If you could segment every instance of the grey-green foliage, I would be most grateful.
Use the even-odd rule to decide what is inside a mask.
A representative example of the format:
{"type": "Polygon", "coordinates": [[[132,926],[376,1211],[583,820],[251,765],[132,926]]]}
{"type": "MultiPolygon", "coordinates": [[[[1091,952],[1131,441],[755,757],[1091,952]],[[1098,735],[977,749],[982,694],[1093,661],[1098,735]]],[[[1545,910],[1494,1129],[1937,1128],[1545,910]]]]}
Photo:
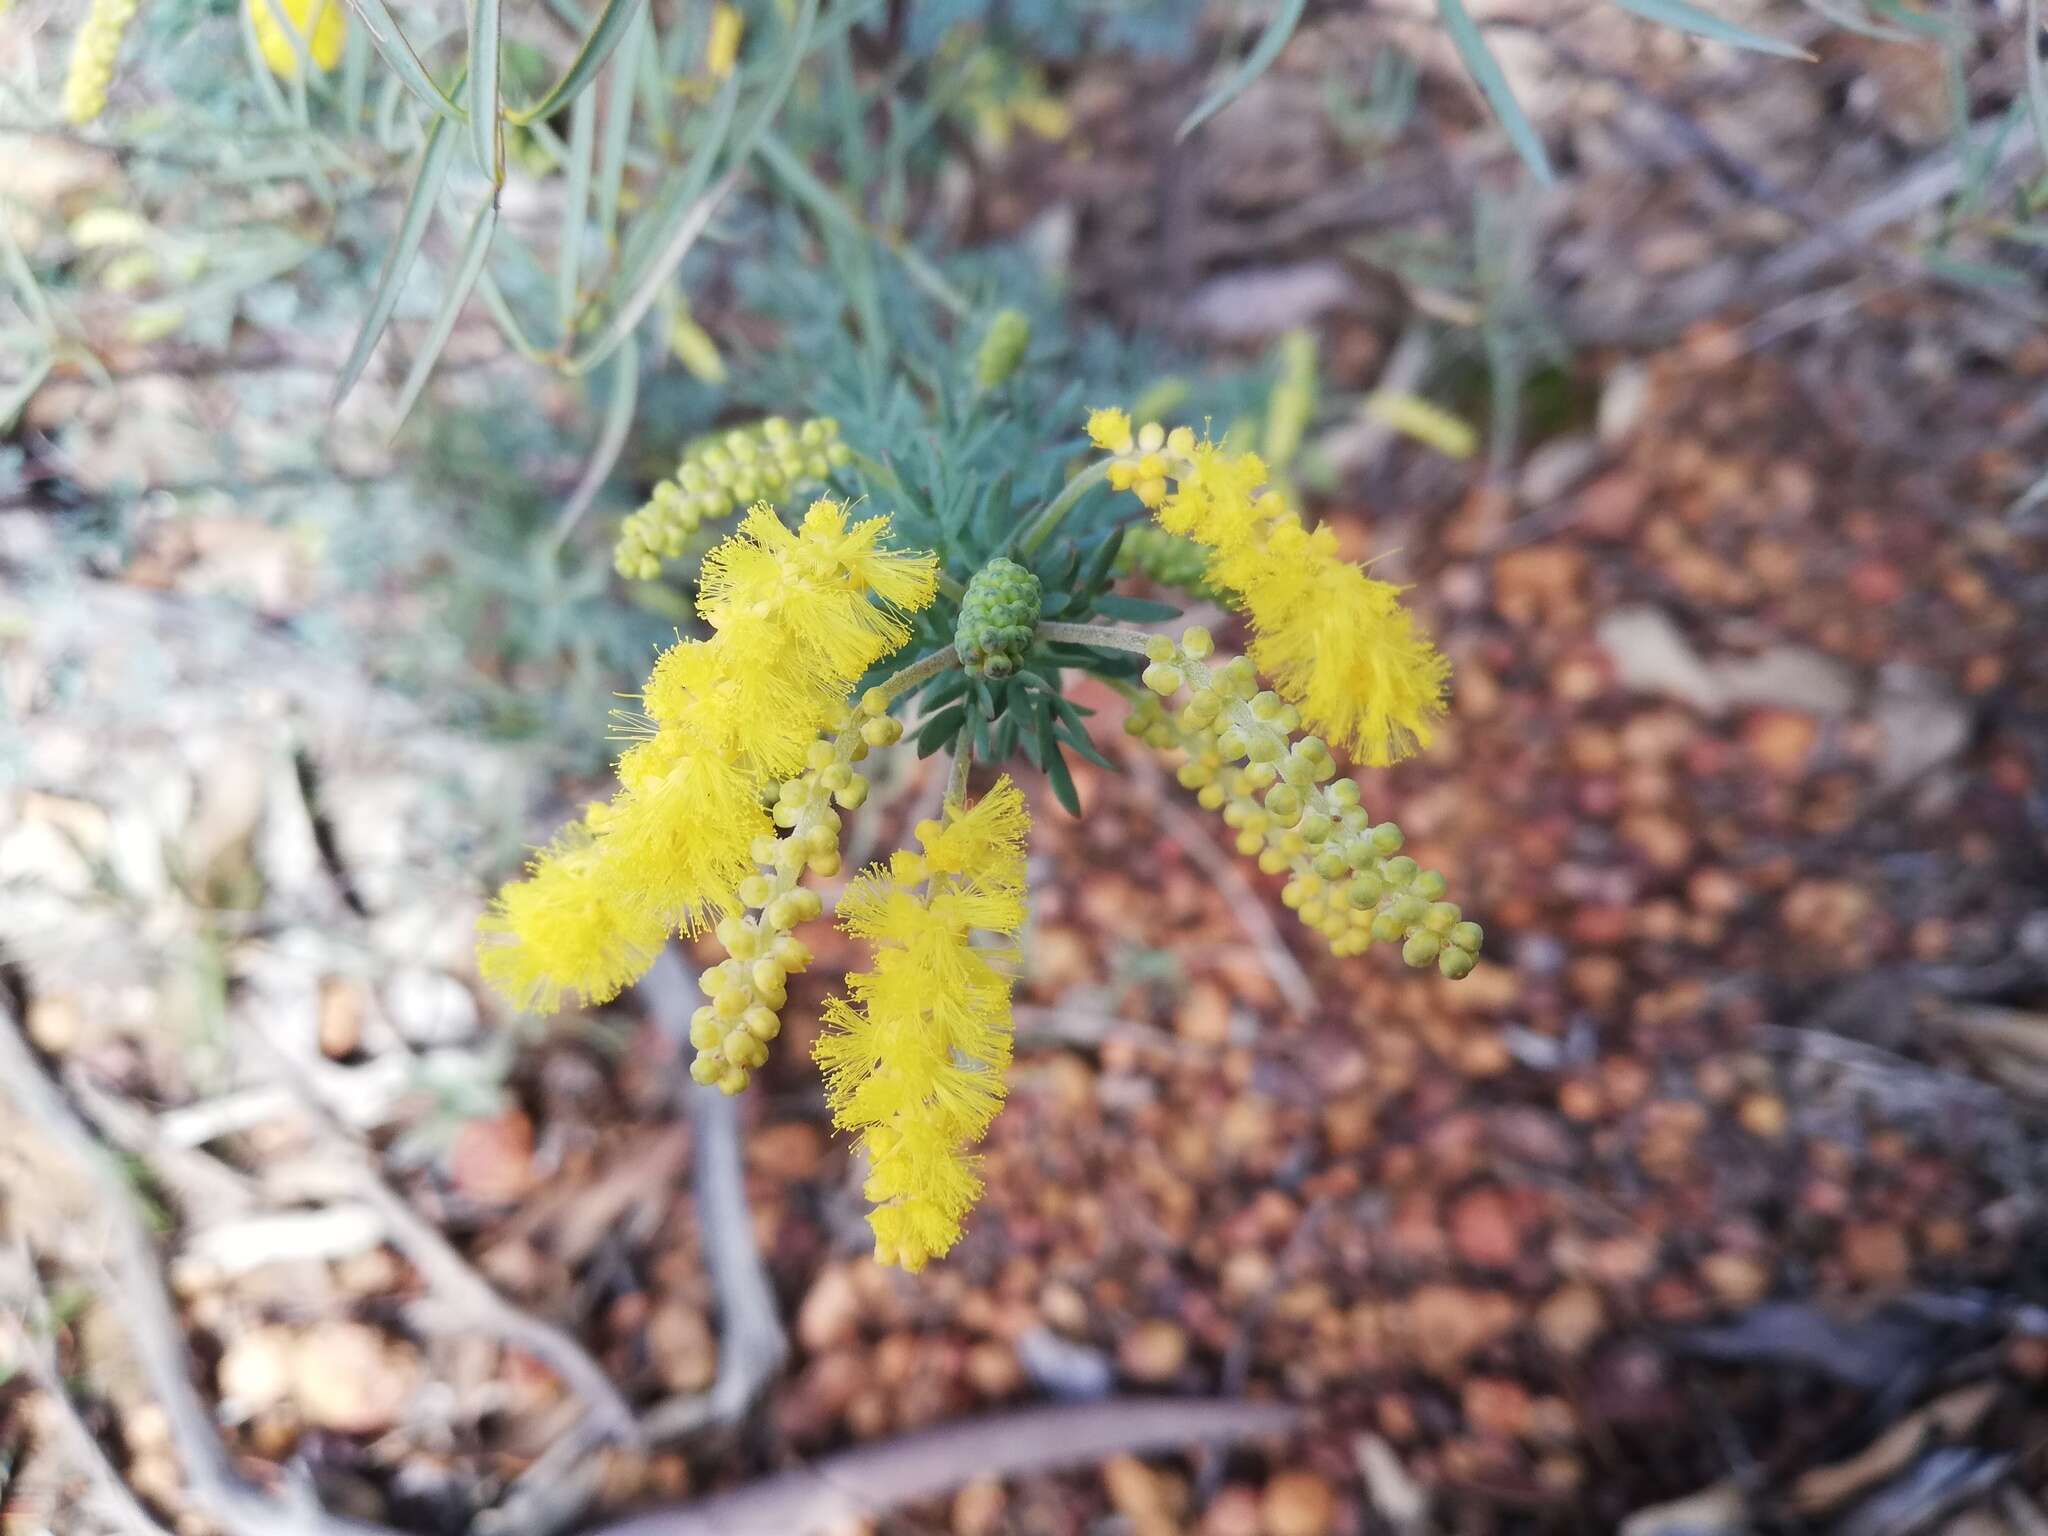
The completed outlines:
{"type": "MultiPolygon", "coordinates": [[[[1168,402],[1176,419],[1221,425],[1252,415],[1270,388],[1263,368],[1206,373],[1158,344],[1075,323],[1021,250],[999,248],[957,257],[934,269],[967,313],[958,315],[897,263],[872,266],[869,301],[848,298],[842,273],[819,261],[748,265],[739,272],[741,303],[778,327],[782,346],[735,371],[735,394],[761,407],[834,416],[854,456],[838,477],[848,492],[893,515],[900,544],[938,549],[954,591],[917,616],[913,646],[890,660],[897,667],[954,642],[960,626],[959,594],[992,559],[1014,559],[1038,584],[1043,618],[1145,622],[1173,616],[1175,607],[1111,591],[1123,531],[1146,517],[1136,500],[1097,488],[1077,500],[1055,539],[1031,551],[1017,542],[1031,515],[1055,499],[1093,455],[1083,430],[1090,407],[1154,398],[1168,402]],[[994,388],[979,382],[979,353],[990,318],[1006,308],[1027,318],[1031,341],[1020,367],[994,388]]],[[[918,749],[935,752],[969,726],[978,758],[996,762],[1019,753],[1043,769],[1061,799],[1074,804],[1067,752],[1100,761],[1080,709],[1065,696],[1062,673],[1074,668],[1117,680],[1134,677],[1140,664],[1123,654],[1058,643],[1035,645],[1006,677],[949,669],[924,689],[918,749]]],[[[796,215],[760,209],[752,237],[788,252],[803,249],[799,231],[771,229],[796,215]]]]}

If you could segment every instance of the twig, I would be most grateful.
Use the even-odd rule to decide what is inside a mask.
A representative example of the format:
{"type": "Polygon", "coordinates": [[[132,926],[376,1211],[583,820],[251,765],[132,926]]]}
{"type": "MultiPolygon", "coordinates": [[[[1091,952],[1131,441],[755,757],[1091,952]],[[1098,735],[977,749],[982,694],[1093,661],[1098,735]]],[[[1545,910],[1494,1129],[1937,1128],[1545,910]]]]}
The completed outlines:
{"type": "Polygon", "coordinates": [[[332,1145],[348,1172],[350,1188],[383,1220],[389,1240],[421,1274],[430,1289],[432,1305],[423,1310],[429,1324],[438,1325],[437,1312],[453,1315],[463,1330],[488,1334],[535,1357],[554,1371],[563,1386],[583,1401],[592,1428],[601,1431],[600,1438],[637,1444],[641,1434],[632,1407],[596,1361],[570,1333],[510,1302],[479,1274],[443,1233],[385,1181],[370,1149],[327,1110],[289,1056],[256,1030],[248,1036],[257,1040],[296,1089],[323,1139],[332,1145]]]}
{"type": "MultiPolygon", "coordinates": [[[[743,1416],[785,1363],[788,1347],[769,1280],[754,1240],[751,1216],[746,1203],[738,1108],[734,1100],[713,1089],[702,1089],[678,1070],[678,1096],[692,1126],[695,1189],[706,1258],[720,1313],[719,1373],[709,1391],[657,1402],[639,1421],[639,1431],[647,1444],[662,1444],[743,1416]]],[[[597,1494],[602,1472],[587,1425],[578,1425],[558,1440],[525,1470],[497,1508],[476,1521],[476,1536],[538,1536],[574,1525],[597,1494]]],[[[661,1033],[678,1053],[687,1040],[690,1016],[702,1000],[696,983],[673,948],[664,952],[637,988],[661,1033]]]]}
{"type": "Polygon", "coordinates": [[[1223,1400],[1115,1399],[1092,1404],[1037,1408],[954,1424],[850,1451],[683,1508],[655,1511],[594,1530],[591,1536],[811,1536],[846,1523],[878,1517],[909,1502],[941,1495],[972,1479],[1026,1475],[1097,1463],[1117,1454],[1138,1454],[1289,1432],[1300,1424],[1301,1412],[1287,1405],[1223,1400]]]}
{"type": "MultiPolygon", "coordinates": [[[[647,1434],[655,1440],[673,1439],[706,1423],[727,1421],[743,1414],[787,1360],[788,1344],[766,1268],[755,1241],[752,1217],[747,1204],[737,1102],[722,1093],[704,1089],[678,1072],[679,1094],[693,1126],[697,1218],[705,1233],[706,1262],[720,1309],[720,1367],[700,1414],[689,1399],[656,1406],[645,1418],[647,1434]]],[[[687,1039],[690,1017],[702,996],[673,948],[665,951],[639,987],[663,1034],[679,1048],[687,1039]]]]}
{"type": "Polygon", "coordinates": [[[61,1093],[25,1040],[13,1001],[0,990],[0,1080],[21,1113],[89,1176],[111,1250],[107,1265],[118,1294],[117,1314],[125,1321],[143,1374],[165,1413],[193,1506],[230,1536],[396,1536],[386,1527],[324,1512],[311,1501],[273,1499],[242,1479],[212,1429],[212,1414],[188,1376],[181,1329],[162,1279],[158,1256],[146,1230],[135,1195],[120,1168],[61,1093]]]}
{"type": "Polygon", "coordinates": [[[1246,931],[1292,1014],[1306,1021],[1315,1011],[1315,991],[1302,967],[1284,941],[1265,904],[1236,863],[1218,848],[1206,828],[1163,787],[1161,772],[1149,756],[1133,753],[1129,759],[1133,779],[1148,796],[1167,835],[1226,894],[1233,912],[1246,931]]]}
{"type": "Polygon", "coordinates": [[[6,1290],[19,1292],[21,1315],[12,1319],[27,1375],[48,1401],[75,1458],[88,1475],[107,1513],[133,1536],[171,1536],[166,1527],[144,1507],[107,1454],[70,1395],[52,1350],[45,1341],[49,1313],[30,1257],[18,1241],[6,1252],[6,1290]]]}

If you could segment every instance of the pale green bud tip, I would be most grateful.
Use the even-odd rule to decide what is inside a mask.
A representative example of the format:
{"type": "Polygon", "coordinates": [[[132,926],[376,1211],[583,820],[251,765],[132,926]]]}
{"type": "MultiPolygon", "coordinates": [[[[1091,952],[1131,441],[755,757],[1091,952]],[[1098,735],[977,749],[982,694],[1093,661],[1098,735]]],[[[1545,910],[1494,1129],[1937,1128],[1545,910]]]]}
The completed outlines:
{"type": "Polygon", "coordinates": [[[977,352],[975,367],[976,383],[984,389],[994,388],[1009,378],[1021,364],[1031,341],[1031,327],[1028,318],[1019,310],[1005,309],[994,316],[977,352]]]}
{"type": "Polygon", "coordinates": [[[1472,952],[1459,948],[1444,949],[1438,959],[1438,967],[1441,975],[1452,981],[1462,980],[1476,968],[1476,957],[1472,952]]]}
{"type": "Polygon", "coordinates": [[[1189,657],[1196,659],[1205,659],[1213,653],[1214,641],[1210,631],[1200,626],[1190,626],[1181,637],[1181,647],[1189,657]]]}
{"type": "Polygon", "coordinates": [[[1156,661],[1146,667],[1142,675],[1142,681],[1147,688],[1162,696],[1170,695],[1178,689],[1180,682],[1178,671],[1163,663],[1156,661]]]}
{"type": "Polygon", "coordinates": [[[1483,930],[1479,924],[1467,921],[1454,923],[1447,936],[1448,942],[1458,948],[1475,954],[1481,949],[1483,942],[1483,930]]]}

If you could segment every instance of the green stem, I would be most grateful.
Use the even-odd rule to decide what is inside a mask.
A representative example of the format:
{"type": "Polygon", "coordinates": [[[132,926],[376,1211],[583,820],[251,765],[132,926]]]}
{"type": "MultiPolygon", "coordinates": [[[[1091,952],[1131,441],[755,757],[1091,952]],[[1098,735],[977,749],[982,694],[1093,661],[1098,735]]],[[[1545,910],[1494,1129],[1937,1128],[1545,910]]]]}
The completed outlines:
{"type": "Polygon", "coordinates": [[[938,590],[956,603],[964,601],[967,589],[960,581],[942,571],[937,574],[938,590]]]}
{"type": "Polygon", "coordinates": [[[1112,462],[1104,458],[1073,477],[1054,500],[1046,504],[1013,538],[1012,543],[1016,552],[1027,562],[1052,534],[1078,501],[1090,490],[1107,479],[1112,462]]]}
{"type": "Polygon", "coordinates": [[[963,724],[955,743],[944,803],[949,807],[964,807],[969,775],[973,760],[973,741],[972,726],[970,722],[963,724]]]}
{"type": "Polygon", "coordinates": [[[949,645],[894,674],[878,686],[891,702],[908,691],[958,662],[958,648],[949,645]]]}
{"type": "Polygon", "coordinates": [[[1143,655],[1159,637],[1150,632],[1124,626],[1042,621],[1036,626],[1036,636],[1045,640],[1122,650],[1143,655]]]}

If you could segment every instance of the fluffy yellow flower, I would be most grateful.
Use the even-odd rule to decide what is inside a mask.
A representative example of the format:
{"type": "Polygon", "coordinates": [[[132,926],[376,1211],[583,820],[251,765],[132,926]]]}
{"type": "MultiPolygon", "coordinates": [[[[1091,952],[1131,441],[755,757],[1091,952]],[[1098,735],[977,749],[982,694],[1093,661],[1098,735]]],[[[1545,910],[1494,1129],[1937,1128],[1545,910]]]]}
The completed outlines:
{"type": "MultiPolygon", "coordinates": [[[[1371,766],[1384,766],[1428,745],[1444,709],[1449,666],[1400,602],[1400,589],[1341,559],[1329,528],[1306,529],[1279,493],[1267,488],[1268,468],[1256,454],[1233,454],[1211,443],[1190,443],[1178,431],[1136,462],[1120,460],[1112,477],[1155,507],[1160,525],[1209,549],[1208,582],[1240,596],[1254,632],[1248,654],[1281,696],[1298,706],[1307,725],[1371,766]]],[[[1142,450],[1160,429],[1148,426],[1137,440],[1142,450]]]]}
{"type": "MultiPolygon", "coordinates": [[[[818,502],[795,533],[761,505],[707,559],[701,612],[714,631],[710,639],[680,641],[658,659],[644,689],[636,742],[618,760],[620,791],[570,835],[536,859],[527,879],[508,885],[480,929],[479,969],[518,1005],[553,1011],[569,993],[601,1003],[644,971],[671,930],[690,932],[734,913],[757,870],[758,850],[776,844],[778,782],[803,769],[821,733],[848,719],[847,698],[861,674],[909,638],[904,610],[928,604],[936,588],[937,556],[881,549],[887,518],[849,524],[837,503],[818,502]]],[[[836,821],[809,829],[836,844],[836,821]]],[[[850,790],[850,776],[828,790],[850,790]]],[[[816,865],[825,850],[808,849],[816,865]]]]}
{"type": "Polygon", "coordinates": [[[872,867],[853,882],[838,905],[841,927],[876,946],[873,968],[847,978],[851,999],[830,998],[815,1051],[839,1128],[858,1131],[871,1171],[866,1186],[878,1260],[915,1271],[952,1248],[982,1188],[971,1151],[1003,1103],[1011,1046],[1009,947],[976,945],[973,934],[1013,936],[1025,917],[1025,841],[1030,823],[1020,790],[1005,776],[969,811],[949,806],[945,823],[925,822],[916,830],[922,854],[899,853],[887,868],[872,867]]]}
{"type": "Polygon", "coordinates": [[[1092,411],[1087,422],[1088,435],[1095,446],[1107,452],[1119,454],[1130,452],[1133,445],[1132,425],[1127,412],[1117,408],[1103,408],[1092,411]]]}
{"type": "Polygon", "coordinates": [[[527,878],[507,884],[480,925],[479,968],[487,982],[520,1006],[545,1013],[555,1011],[570,993],[591,1004],[606,1002],[646,971],[669,934],[665,922],[641,906],[622,897],[616,869],[596,835],[608,813],[603,805],[593,805],[586,820],[570,826],[530,863],[527,878]]]}
{"type": "Polygon", "coordinates": [[[340,60],[346,40],[347,24],[340,0],[244,0],[263,60],[273,73],[284,80],[297,77],[300,61],[291,33],[295,32],[305,40],[308,54],[317,70],[332,70],[340,60]]]}
{"type": "Polygon", "coordinates": [[[937,555],[882,549],[891,521],[885,516],[849,523],[843,504],[824,498],[812,504],[799,530],[789,530],[764,503],[751,508],[736,533],[705,556],[700,577],[699,613],[713,628],[757,637],[768,635],[801,651],[801,664],[816,666],[849,684],[881,658],[901,647],[912,631],[901,614],[927,605],[936,589],[937,555]]]}

